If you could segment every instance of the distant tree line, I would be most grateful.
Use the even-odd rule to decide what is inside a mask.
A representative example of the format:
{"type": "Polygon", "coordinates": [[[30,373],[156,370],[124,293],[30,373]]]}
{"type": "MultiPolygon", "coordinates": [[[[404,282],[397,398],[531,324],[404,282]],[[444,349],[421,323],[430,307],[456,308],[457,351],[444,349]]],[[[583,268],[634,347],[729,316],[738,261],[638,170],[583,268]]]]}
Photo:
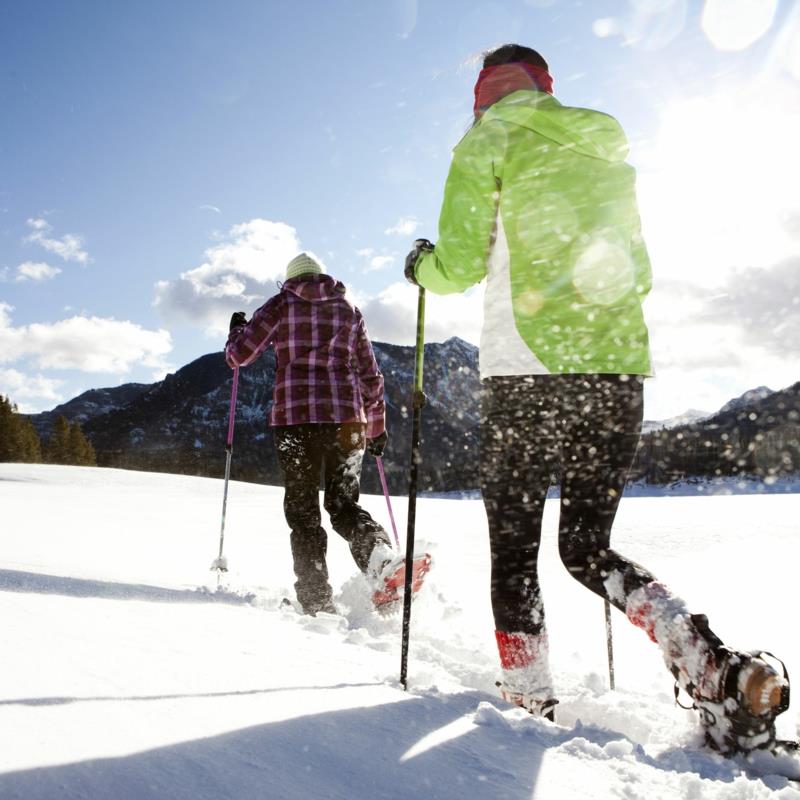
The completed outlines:
{"type": "Polygon", "coordinates": [[[686,426],[678,429],[654,431],[642,437],[631,475],[632,479],[643,478],[646,482],[655,484],[671,482],[687,476],[755,476],[765,479],[775,479],[784,476],[800,474],[800,412],[792,408],[781,418],[775,414],[750,411],[720,417],[712,424],[686,426]]]}
{"type": "Polygon", "coordinates": [[[11,402],[10,398],[0,395],[0,462],[45,463],[69,465],[95,466],[97,462],[94,449],[77,422],[69,423],[64,416],[60,416],[55,423],[52,435],[44,444],[28,418],[20,414],[16,405],[11,402]]]}

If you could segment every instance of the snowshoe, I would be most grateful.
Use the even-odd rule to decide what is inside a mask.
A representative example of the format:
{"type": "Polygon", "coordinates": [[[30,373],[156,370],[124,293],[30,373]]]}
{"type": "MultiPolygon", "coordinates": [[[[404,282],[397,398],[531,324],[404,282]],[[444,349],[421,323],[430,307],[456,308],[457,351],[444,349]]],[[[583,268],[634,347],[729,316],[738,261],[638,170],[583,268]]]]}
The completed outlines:
{"type": "MultiPolygon", "coordinates": [[[[775,718],[789,708],[789,680],[785,665],[769,653],[758,651],[743,654],[721,646],[716,654],[719,668],[718,690],[713,697],[703,692],[693,692],[694,707],[699,711],[707,745],[723,754],[748,753],[758,750],[772,750],[778,746],[775,729],[775,718]],[[783,676],[762,656],[774,658],[781,664],[783,676]]],[[[790,747],[794,743],[782,743],[790,747]]]]}
{"type": "Polygon", "coordinates": [[[555,706],[559,703],[558,699],[552,697],[542,698],[532,694],[514,691],[505,686],[502,682],[497,681],[495,685],[499,688],[502,699],[512,705],[516,705],[528,711],[531,715],[549,720],[551,722],[555,722],[555,706]]]}
{"type": "Polygon", "coordinates": [[[711,631],[705,614],[689,614],[684,602],[672,594],[660,583],[654,581],[630,593],[625,614],[636,625],[644,629],[652,640],[658,644],[675,680],[676,702],[681,688],[692,698],[693,704],[687,707],[698,709],[708,746],[726,755],[751,753],[758,750],[770,750],[776,743],[775,718],[789,707],[789,681],[785,665],[769,653],[758,651],[748,653],[731,650],[711,631]],[[781,665],[783,675],[766,660],[764,656],[772,657],[781,665]]]}
{"type": "MultiPolygon", "coordinates": [[[[405,584],[406,569],[404,556],[398,556],[385,564],[378,575],[377,586],[372,595],[372,601],[377,610],[388,611],[402,598],[405,584]]],[[[411,590],[413,595],[419,591],[423,584],[425,576],[430,569],[432,561],[430,554],[424,553],[415,556],[412,565],[412,573],[411,590]]]]}

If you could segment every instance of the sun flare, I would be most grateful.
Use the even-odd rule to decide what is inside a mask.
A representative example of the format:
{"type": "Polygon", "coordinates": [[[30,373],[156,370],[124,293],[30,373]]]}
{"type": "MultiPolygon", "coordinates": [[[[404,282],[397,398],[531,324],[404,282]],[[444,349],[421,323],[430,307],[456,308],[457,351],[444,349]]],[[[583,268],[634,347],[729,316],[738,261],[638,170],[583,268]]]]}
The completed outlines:
{"type": "Polygon", "coordinates": [[[800,108],[794,86],[770,85],[731,88],[709,96],[691,98],[672,104],[663,113],[660,130],[640,173],[639,192],[644,226],[656,271],[663,270],[669,277],[711,287],[721,284],[737,267],[767,267],[798,251],[800,243],[791,235],[790,224],[800,211],[800,161],[796,157],[796,142],[800,140],[800,108]]]}

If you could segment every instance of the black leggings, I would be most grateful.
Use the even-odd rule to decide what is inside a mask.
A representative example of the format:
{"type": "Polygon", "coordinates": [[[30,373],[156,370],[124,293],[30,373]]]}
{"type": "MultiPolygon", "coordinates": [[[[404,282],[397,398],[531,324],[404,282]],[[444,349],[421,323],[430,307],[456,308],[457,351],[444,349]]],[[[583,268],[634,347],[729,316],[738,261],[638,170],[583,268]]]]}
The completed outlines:
{"type": "Polygon", "coordinates": [[[545,622],[537,569],[543,511],[551,476],[560,480],[561,493],[558,543],[562,561],[575,579],[625,612],[625,597],[655,578],[645,570],[610,548],[610,531],[637,445],[642,419],[642,380],[641,376],[581,374],[495,377],[482,381],[481,458],[481,487],[488,520],[492,563],[491,592],[496,630],[537,634],[543,631],[545,622]],[[610,594],[604,581],[616,571],[617,579],[610,594]]]}
{"type": "Polygon", "coordinates": [[[321,524],[319,500],[320,476],[324,474],[324,506],[330,517],[332,528],[348,542],[355,563],[363,573],[367,570],[371,553],[378,542],[389,544],[388,533],[358,504],[361,469],[365,446],[365,425],[357,423],[337,424],[305,424],[275,427],[274,434],[278,458],[285,476],[284,514],[291,531],[291,547],[297,581],[295,587],[298,599],[305,608],[321,607],[332,597],[326,562],[327,535],[321,524]]]}

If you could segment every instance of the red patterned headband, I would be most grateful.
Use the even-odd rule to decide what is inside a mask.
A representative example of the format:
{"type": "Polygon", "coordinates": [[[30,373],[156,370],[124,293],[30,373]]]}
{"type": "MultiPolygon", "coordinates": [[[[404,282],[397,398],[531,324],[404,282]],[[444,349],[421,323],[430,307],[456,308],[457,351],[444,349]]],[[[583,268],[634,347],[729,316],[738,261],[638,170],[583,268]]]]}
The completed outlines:
{"type": "Polygon", "coordinates": [[[488,107],[510,93],[523,89],[537,89],[553,95],[553,79],[547,70],[525,62],[515,62],[488,67],[481,70],[474,88],[475,97],[474,112],[476,116],[480,116],[488,107]]]}

